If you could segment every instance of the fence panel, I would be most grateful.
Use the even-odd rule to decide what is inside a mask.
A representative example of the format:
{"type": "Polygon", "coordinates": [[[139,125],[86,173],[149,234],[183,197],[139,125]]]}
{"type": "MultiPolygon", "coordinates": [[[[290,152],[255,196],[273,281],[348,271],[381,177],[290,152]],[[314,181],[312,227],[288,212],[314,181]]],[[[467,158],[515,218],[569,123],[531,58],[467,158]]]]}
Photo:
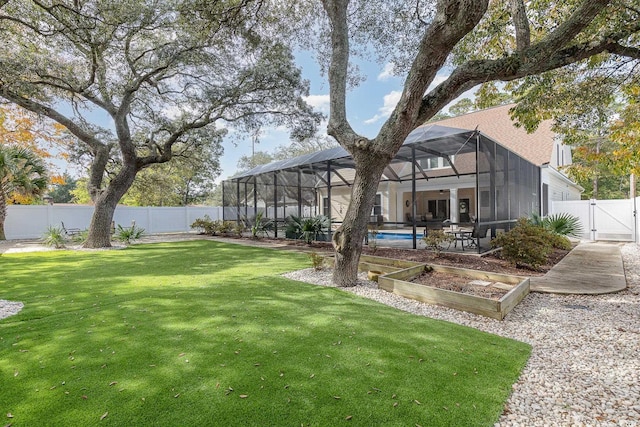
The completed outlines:
{"type": "MultiPolygon", "coordinates": [[[[52,205],[9,205],[5,223],[5,231],[7,239],[25,239],[40,238],[45,232],[49,226],[61,226],[62,222],[66,227],[85,229],[89,226],[94,207],[86,205],[52,205]]],[[[195,219],[209,215],[213,220],[222,219],[222,207],[138,207],[118,206],[114,214],[115,223],[128,228],[134,220],[136,225],[145,229],[147,233],[183,232],[190,231],[190,225],[195,219]]]]}
{"type": "Polygon", "coordinates": [[[639,222],[635,211],[640,198],[635,199],[601,200],[557,201],[552,202],[552,213],[569,213],[579,218],[583,226],[584,233],[581,237],[588,240],[600,240],[634,242],[639,242],[639,222]]]}
{"type": "Polygon", "coordinates": [[[592,205],[593,209],[593,229],[595,233],[595,240],[624,241],[634,241],[634,227],[633,200],[629,199],[623,200],[594,200],[592,205]]]}
{"type": "Polygon", "coordinates": [[[581,239],[590,240],[594,240],[595,238],[591,231],[593,229],[592,225],[591,210],[591,200],[578,200],[574,201],[552,201],[551,213],[555,214],[560,213],[565,213],[570,214],[579,218],[584,233],[580,236],[581,239]]]}

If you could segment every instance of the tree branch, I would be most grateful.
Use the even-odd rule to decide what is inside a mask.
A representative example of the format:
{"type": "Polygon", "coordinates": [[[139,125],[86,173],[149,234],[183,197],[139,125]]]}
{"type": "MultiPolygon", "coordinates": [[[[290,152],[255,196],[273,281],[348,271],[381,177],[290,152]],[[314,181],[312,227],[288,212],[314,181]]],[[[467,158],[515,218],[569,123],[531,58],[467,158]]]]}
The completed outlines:
{"type": "Polygon", "coordinates": [[[625,46],[618,43],[612,43],[607,49],[610,53],[635,59],[640,59],[640,48],[625,46]]]}
{"type": "Polygon", "coordinates": [[[523,0],[511,0],[512,17],[516,35],[516,45],[518,51],[522,51],[530,46],[530,31],[529,22],[526,13],[526,7],[523,0]]]}
{"type": "Polygon", "coordinates": [[[73,121],[56,110],[43,104],[24,98],[8,89],[4,85],[0,85],[0,96],[32,112],[48,117],[64,126],[75,136],[95,150],[105,145],[91,134],[87,132],[79,126],[73,121]]]}
{"type": "MultiPolygon", "coordinates": [[[[497,80],[510,81],[530,75],[551,71],[588,58],[595,55],[607,52],[639,59],[640,49],[622,46],[614,40],[613,36],[604,36],[599,43],[584,43],[559,50],[536,62],[521,62],[516,54],[497,60],[488,60],[470,61],[460,66],[451,74],[449,78],[423,97],[418,122],[422,123],[432,116],[449,102],[465,91],[485,82],[497,80]]],[[[621,38],[625,36],[617,34],[621,38]]]]}
{"type": "Polygon", "coordinates": [[[593,21],[593,19],[609,5],[610,0],[584,0],[568,19],[554,30],[550,34],[537,44],[538,48],[542,55],[552,54],[561,48],[572,40],[593,21]]]}
{"type": "Polygon", "coordinates": [[[331,23],[331,35],[332,55],[329,70],[330,100],[330,108],[329,121],[327,129],[328,134],[336,138],[341,144],[345,144],[345,148],[354,143],[358,136],[349,125],[346,114],[346,105],[347,79],[349,55],[349,31],[347,21],[348,0],[323,0],[322,3],[331,23]]]}
{"type": "Polygon", "coordinates": [[[489,0],[467,0],[459,1],[449,0],[438,2],[438,8],[433,21],[426,30],[422,38],[417,55],[409,71],[401,97],[393,112],[382,128],[376,139],[376,148],[380,151],[390,154],[396,152],[400,145],[391,148],[386,141],[390,139],[401,143],[405,139],[393,138],[392,135],[402,134],[407,135],[414,127],[419,114],[422,97],[428,87],[444,64],[449,54],[460,40],[477,25],[486,12],[489,0]]]}

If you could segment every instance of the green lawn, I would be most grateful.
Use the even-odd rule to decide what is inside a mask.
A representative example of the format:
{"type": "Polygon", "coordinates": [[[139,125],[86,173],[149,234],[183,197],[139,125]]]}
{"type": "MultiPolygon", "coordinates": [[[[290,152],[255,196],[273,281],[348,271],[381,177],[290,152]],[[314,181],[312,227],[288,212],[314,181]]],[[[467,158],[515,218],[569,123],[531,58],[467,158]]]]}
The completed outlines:
{"type": "Polygon", "coordinates": [[[97,252],[61,251],[0,256],[0,298],[25,302],[21,314],[0,321],[0,425],[27,426],[141,426],[145,425],[164,426],[334,426],[339,425],[380,426],[490,426],[497,420],[511,388],[531,352],[528,345],[448,323],[411,315],[336,289],[313,286],[281,278],[278,274],[310,265],[305,255],[206,241],[136,245],[125,250],[97,252]]]}

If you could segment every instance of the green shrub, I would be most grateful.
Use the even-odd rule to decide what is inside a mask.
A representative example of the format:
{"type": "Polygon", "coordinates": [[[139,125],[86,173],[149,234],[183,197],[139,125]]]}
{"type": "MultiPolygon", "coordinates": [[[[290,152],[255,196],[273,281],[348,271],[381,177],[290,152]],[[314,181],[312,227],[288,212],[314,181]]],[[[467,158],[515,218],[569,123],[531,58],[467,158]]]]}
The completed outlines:
{"type": "Polygon", "coordinates": [[[368,239],[368,246],[374,255],[377,250],[377,240],[379,232],[379,231],[376,225],[370,225],[369,224],[368,229],[370,235],[368,239]]]}
{"type": "Polygon", "coordinates": [[[198,218],[191,224],[191,228],[196,229],[201,233],[209,235],[215,235],[218,233],[219,225],[219,221],[213,221],[207,214],[202,218],[198,218]]]}
{"type": "Polygon", "coordinates": [[[244,217],[243,220],[244,226],[251,231],[252,238],[257,239],[266,236],[268,236],[268,232],[273,230],[275,225],[273,220],[264,217],[263,212],[259,212],[255,217],[251,218],[244,217]]]}
{"type": "Polygon", "coordinates": [[[63,229],[60,227],[49,226],[43,236],[43,243],[48,246],[53,247],[57,249],[64,248],[66,241],[66,237],[63,229]]]}
{"type": "Polygon", "coordinates": [[[533,224],[531,221],[525,218],[520,218],[514,228],[507,232],[498,235],[490,244],[494,247],[501,247],[502,257],[515,265],[526,266],[535,269],[546,263],[548,257],[552,250],[552,234],[546,229],[538,225],[533,224]]]}
{"type": "Polygon", "coordinates": [[[286,221],[286,234],[292,236],[296,239],[302,239],[305,243],[310,244],[317,239],[318,235],[327,231],[330,225],[330,219],[324,215],[318,215],[314,217],[301,217],[294,215],[290,215],[286,221]]]}
{"type": "Polygon", "coordinates": [[[71,236],[71,240],[75,243],[83,244],[87,239],[89,231],[87,230],[83,230],[71,236]]]}
{"type": "Polygon", "coordinates": [[[114,238],[117,240],[122,242],[128,245],[132,242],[138,239],[143,235],[145,231],[143,228],[137,227],[134,224],[130,227],[123,227],[120,225],[118,225],[114,238]]]}
{"type": "Polygon", "coordinates": [[[583,227],[578,217],[567,213],[559,213],[544,217],[544,218],[537,214],[532,214],[529,219],[532,224],[542,227],[554,234],[562,236],[567,236],[579,238],[583,232],[583,227]]]}
{"type": "Polygon", "coordinates": [[[544,218],[543,223],[544,227],[556,234],[562,236],[581,237],[583,230],[582,224],[577,217],[567,213],[559,213],[544,218]]]}
{"type": "Polygon", "coordinates": [[[442,250],[449,247],[454,238],[451,234],[446,233],[442,230],[429,230],[426,236],[425,235],[422,239],[425,243],[427,249],[431,249],[436,253],[436,257],[440,256],[442,250]]]}
{"type": "Polygon", "coordinates": [[[549,236],[550,242],[552,247],[557,249],[566,250],[570,250],[572,249],[572,245],[569,239],[565,236],[553,233],[550,233],[549,236]]]}
{"type": "Polygon", "coordinates": [[[308,256],[311,262],[314,269],[314,270],[319,271],[323,269],[324,265],[324,256],[319,254],[316,252],[312,252],[308,254],[308,256]]]}
{"type": "Polygon", "coordinates": [[[237,237],[242,237],[243,232],[245,231],[245,227],[243,223],[241,222],[236,222],[233,228],[233,234],[237,237]]]}
{"type": "Polygon", "coordinates": [[[222,235],[228,235],[232,234],[236,224],[234,221],[217,221],[217,232],[221,234],[222,235]]]}

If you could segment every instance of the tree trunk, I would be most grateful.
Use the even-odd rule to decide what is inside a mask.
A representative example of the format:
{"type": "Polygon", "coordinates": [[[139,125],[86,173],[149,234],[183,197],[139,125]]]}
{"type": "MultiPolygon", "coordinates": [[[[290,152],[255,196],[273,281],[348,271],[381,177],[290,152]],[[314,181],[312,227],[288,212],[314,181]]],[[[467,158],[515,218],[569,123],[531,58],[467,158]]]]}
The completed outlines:
{"type": "Polygon", "coordinates": [[[358,265],[364,239],[368,230],[367,226],[374,203],[380,179],[387,163],[385,157],[379,155],[371,159],[356,160],[356,173],[351,195],[351,199],[342,224],[334,234],[332,239],[335,252],[335,267],[333,277],[333,283],[341,287],[348,287],[355,286],[357,282],[358,265]]]}
{"type": "Polygon", "coordinates": [[[111,247],[111,226],[115,210],[118,203],[131,186],[135,178],[137,172],[134,167],[124,167],[119,173],[99,195],[94,200],[95,205],[87,239],[83,246],[86,248],[100,248],[111,247]]]}

